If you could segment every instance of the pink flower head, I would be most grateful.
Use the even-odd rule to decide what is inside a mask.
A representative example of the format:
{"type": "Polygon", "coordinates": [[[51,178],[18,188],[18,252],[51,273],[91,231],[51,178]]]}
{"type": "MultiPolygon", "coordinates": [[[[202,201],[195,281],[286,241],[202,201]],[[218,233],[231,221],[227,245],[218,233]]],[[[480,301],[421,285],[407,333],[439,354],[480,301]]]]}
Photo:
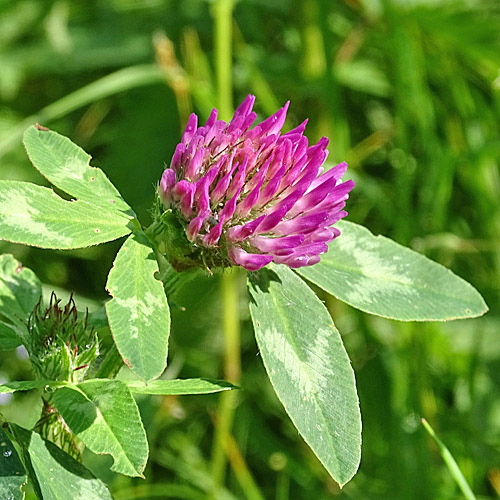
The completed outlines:
{"type": "Polygon", "coordinates": [[[341,233],[332,225],[348,214],[343,209],[354,182],[339,182],[348,167],[344,162],[325,172],[322,166],[327,156],[328,138],[323,138],[315,145],[309,146],[307,138],[303,135],[306,121],[291,131],[281,134],[289,103],[261,123],[250,129],[257,116],[252,110],[255,98],[250,94],[237,109],[229,123],[217,119],[217,110],[213,110],[205,126],[198,127],[196,114],[191,115],[181,141],[177,146],[169,168],[164,171],[159,188],[159,195],[165,207],[175,212],[193,248],[221,253],[219,261],[240,266],[253,272],[271,262],[285,264],[293,268],[312,265],[320,261],[320,254],[328,250],[327,244],[341,233]]]}

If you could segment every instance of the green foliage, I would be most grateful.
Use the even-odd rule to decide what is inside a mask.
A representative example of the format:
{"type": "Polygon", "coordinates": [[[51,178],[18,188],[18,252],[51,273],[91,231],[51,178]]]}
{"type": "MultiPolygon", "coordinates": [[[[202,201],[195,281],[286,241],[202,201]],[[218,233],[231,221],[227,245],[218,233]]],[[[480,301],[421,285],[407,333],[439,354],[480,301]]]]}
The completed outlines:
{"type": "Polygon", "coordinates": [[[482,297],[471,285],[442,266],[409,249],[402,246],[387,238],[380,236],[375,237],[367,229],[352,223],[343,221],[337,225],[342,232],[342,237],[330,244],[330,250],[317,265],[297,270],[301,275],[339,299],[363,311],[393,319],[408,321],[441,321],[473,317],[483,315],[488,309],[482,297]]]}
{"type": "Polygon", "coordinates": [[[24,461],[38,498],[42,500],[61,500],[69,498],[95,500],[107,500],[112,498],[108,489],[103,482],[95,478],[85,467],[65,453],[52,443],[43,439],[36,433],[11,424],[11,429],[17,441],[22,445],[24,461]]]}
{"type": "Polygon", "coordinates": [[[105,304],[111,330],[117,347],[125,362],[135,374],[147,381],[158,377],[165,370],[170,329],[170,314],[162,283],[154,277],[158,272],[158,265],[152,247],[144,233],[138,231],[129,237],[118,253],[108,277],[107,288],[113,299],[105,304]]]}
{"type": "Polygon", "coordinates": [[[63,199],[50,189],[25,182],[11,181],[0,181],[0,238],[8,241],[46,248],[72,249],[86,247],[113,240],[130,233],[129,219],[115,212],[97,211],[95,206],[83,200],[67,201],[63,199]]]}
{"type": "Polygon", "coordinates": [[[20,345],[25,325],[31,312],[39,301],[42,293],[42,287],[40,282],[34,273],[29,269],[23,268],[21,264],[11,255],[2,255],[0,258],[0,349],[11,349],[20,345]]]}
{"type": "Polygon", "coordinates": [[[44,128],[32,126],[26,130],[23,141],[29,157],[33,164],[50,183],[74,197],[86,201],[94,206],[100,207],[104,212],[115,212],[127,214],[131,219],[134,215],[131,209],[122,198],[120,194],[101,170],[90,166],[91,157],[67,138],[44,128]]]}
{"type": "Polygon", "coordinates": [[[0,426],[0,494],[2,498],[14,500],[24,500],[24,494],[21,489],[27,483],[27,475],[24,467],[12,442],[0,426]]]}
{"type": "Polygon", "coordinates": [[[159,395],[178,395],[201,394],[207,394],[234,389],[236,387],[228,382],[205,379],[178,379],[174,380],[156,380],[145,384],[135,381],[127,382],[128,387],[132,393],[140,394],[159,395]]]}
{"type": "Polygon", "coordinates": [[[424,419],[422,419],[423,426],[433,439],[438,447],[442,457],[450,471],[450,473],[460,488],[466,500],[476,500],[475,496],[459,468],[457,463],[448,449],[437,436],[428,422],[424,419]]]}
{"type": "Polygon", "coordinates": [[[63,385],[63,382],[55,382],[51,380],[47,379],[36,379],[38,380],[24,381],[15,381],[0,385],[0,393],[4,394],[11,393],[19,391],[27,391],[40,388],[43,388],[47,386],[56,386],[63,385]]]}
{"type": "Polygon", "coordinates": [[[110,454],[114,460],[111,470],[131,476],[142,476],[148,456],[148,447],[145,433],[136,404],[125,383],[117,380],[89,380],[74,386],[67,386],[57,389],[53,396],[54,404],[73,433],[93,452],[110,454]]]}
{"type": "Polygon", "coordinates": [[[250,309],[258,345],[269,377],[280,400],[300,433],[335,480],[342,486],[352,478],[358,468],[361,454],[361,418],[352,367],[339,334],[323,304],[301,279],[286,267],[273,265],[250,276],[250,309]]]}

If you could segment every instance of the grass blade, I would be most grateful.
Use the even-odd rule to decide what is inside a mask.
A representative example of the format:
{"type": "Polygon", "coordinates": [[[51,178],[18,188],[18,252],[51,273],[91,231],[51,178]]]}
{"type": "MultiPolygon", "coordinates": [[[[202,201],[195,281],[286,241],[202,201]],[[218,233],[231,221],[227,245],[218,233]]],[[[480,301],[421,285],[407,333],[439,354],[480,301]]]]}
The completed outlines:
{"type": "Polygon", "coordinates": [[[437,436],[428,422],[423,417],[422,424],[426,430],[433,439],[438,447],[442,457],[452,476],[467,500],[477,500],[474,494],[468,484],[451,453],[441,440],[437,436]]]}

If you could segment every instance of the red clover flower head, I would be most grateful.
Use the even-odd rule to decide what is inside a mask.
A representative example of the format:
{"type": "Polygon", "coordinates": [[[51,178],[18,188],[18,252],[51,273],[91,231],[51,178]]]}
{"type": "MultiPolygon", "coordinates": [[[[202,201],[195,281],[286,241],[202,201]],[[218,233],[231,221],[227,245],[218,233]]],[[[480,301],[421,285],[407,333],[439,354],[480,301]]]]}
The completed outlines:
{"type": "Polygon", "coordinates": [[[348,165],[343,162],[325,172],[322,165],[327,157],[328,139],[324,137],[315,145],[309,146],[307,138],[303,135],[307,121],[287,133],[281,134],[289,103],[261,123],[250,129],[257,116],[252,110],[256,98],[250,94],[237,109],[229,123],[217,119],[217,109],[213,110],[205,125],[198,127],[196,114],[191,115],[181,141],[177,146],[169,167],[163,173],[159,188],[159,196],[165,208],[173,211],[193,249],[205,257],[209,251],[219,256],[214,260],[224,265],[239,265],[250,271],[258,270],[272,261],[295,268],[319,263],[321,254],[328,250],[327,244],[341,233],[333,224],[347,215],[343,209],[354,182],[339,182],[348,165]]]}

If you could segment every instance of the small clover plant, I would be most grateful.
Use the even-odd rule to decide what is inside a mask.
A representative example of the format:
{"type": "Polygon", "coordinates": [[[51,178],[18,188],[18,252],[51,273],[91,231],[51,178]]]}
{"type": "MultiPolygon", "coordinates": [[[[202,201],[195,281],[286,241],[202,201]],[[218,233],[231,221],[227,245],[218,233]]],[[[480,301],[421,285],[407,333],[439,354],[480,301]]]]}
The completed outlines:
{"type": "Polygon", "coordinates": [[[328,311],[307,283],[312,283],[346,303],[365,312],[402,321],[442,321],[480,316],[488,310],[484,300],[472,286],[440,265],[411,250],[351,222],[341,221],[353,181],[340,181],[347,167],[344,162],[324,172],[327,139],[309,147],[304,123],[292,131],[281,134],[288,105],[255,127],[254,96],[247,96],[229,123],[219,120],[215,109],[205,125],[198,127],[196,115],[192,115],[171,162],[159,181],[152,225],[146,229],[101,169],[90,166],[90,156],[68,139],[37,124],[25,131],[24,144],[32,163],[49,182],[73,199],[67,202],[51,189],[20,181],[0,181],[0,239],[50,249],[83,248],[127,237],[117,254],[106,285],[111,298],[105,305],[106,323],[114,341],[105,343],[93,327],[96,317],[78,314],[73,298],[65,305],[53,295],[47,307],[41,303],[41,282],[10,255],[0,256],[0,348],[9,350],[23,344],[29,354],[35,379],[0,385],[2,393],[40,388],[44,407],[39,421],[32,431],[7,422],[1,432],[0,464],[7,473],[0,483],[0,488],[10,499],[24,498],[20,488],[29,478],[39,498],[111,498],[106,486],[80,464],[82,449],[113,456],[112,471],[141,478],[148,459],[148,442],[133,394],[203,394],[235,389],[229,382],[204,379],[160,380],[167,362],[171,304],[181,283],[197,272],[223,273],[235,265],[248,271],[249,306],[257,343],[272,386],[295,426],[334,480],[344,486],[358,470],[361,453],[361,418],[353,370],[339,334],[328,311]],[[136,381],[125,382],[114,378],[123,363],[138,377],[136,381]]]}

